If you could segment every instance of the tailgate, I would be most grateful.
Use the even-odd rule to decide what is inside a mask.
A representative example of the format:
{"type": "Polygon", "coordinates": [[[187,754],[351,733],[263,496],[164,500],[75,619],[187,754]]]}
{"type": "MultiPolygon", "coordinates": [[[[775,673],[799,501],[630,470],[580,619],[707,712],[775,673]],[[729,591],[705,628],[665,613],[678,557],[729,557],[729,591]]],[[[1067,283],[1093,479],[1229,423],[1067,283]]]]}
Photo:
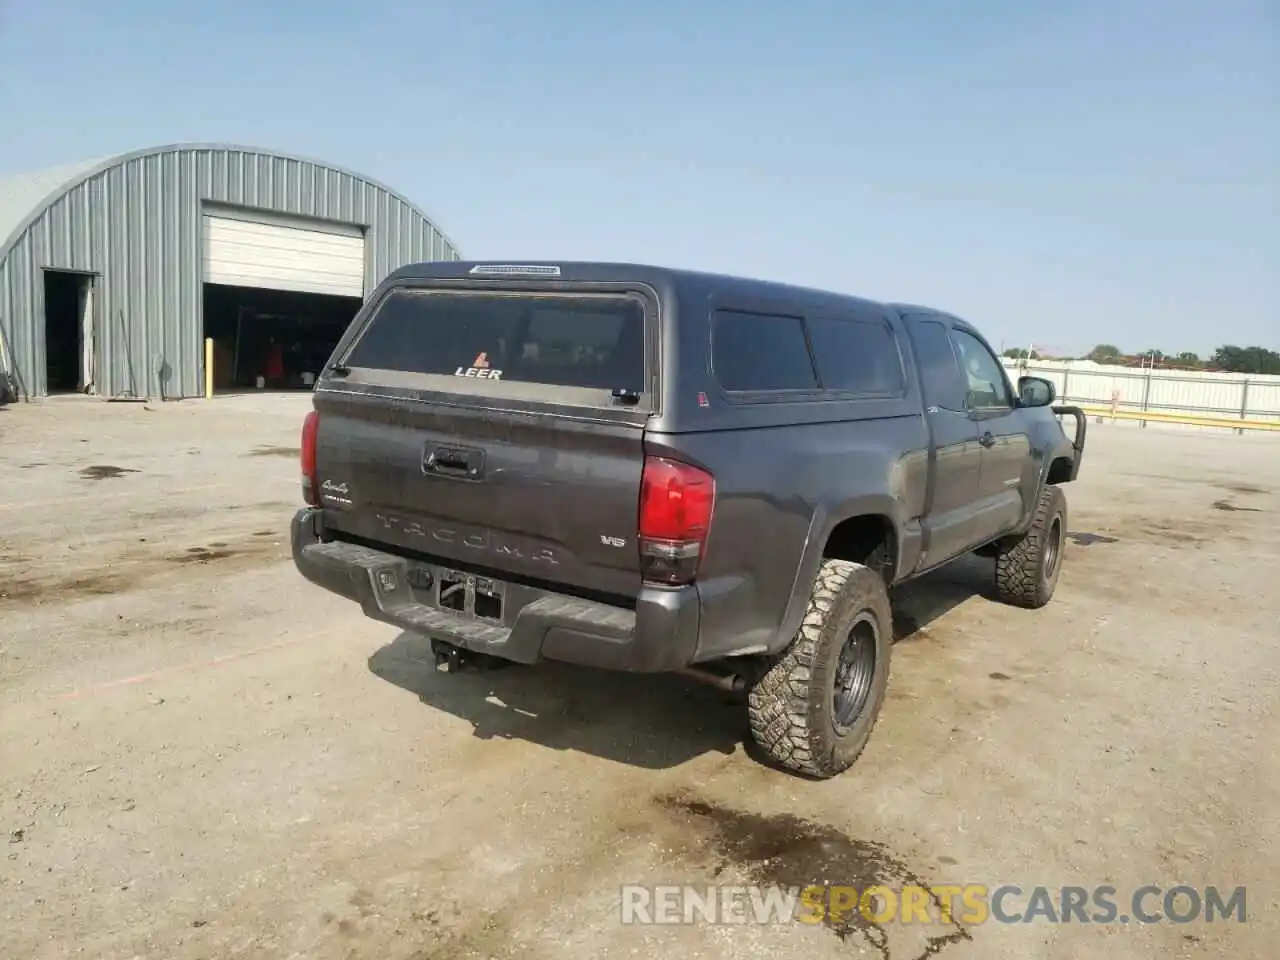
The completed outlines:
{"type": "Polygon", "coordinates": [[[316,463],[326,527],[360,538],[511,577],[570,586],[583,593],[634,597],[641,585],[636,529],[643,460],[643,438],[650,392],[646,388],[646,334],[652,305],[638,295],[417,289],[391,290],[342,354],[342,363],[316,386],[315,403],[319,416],[316,463]]]}

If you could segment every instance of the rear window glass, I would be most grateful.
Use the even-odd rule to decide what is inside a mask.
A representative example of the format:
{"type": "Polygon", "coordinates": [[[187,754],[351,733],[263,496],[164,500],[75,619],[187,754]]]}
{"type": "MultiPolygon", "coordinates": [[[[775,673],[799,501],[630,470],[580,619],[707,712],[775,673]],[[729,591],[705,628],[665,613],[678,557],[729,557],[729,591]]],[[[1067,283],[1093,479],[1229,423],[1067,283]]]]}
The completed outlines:
{"type": "Polygon", "coordinates": [[[815,390],[817,385],[801,320],[797,317],[723,311],[717,311],[714,319],[712,345],[712,362],[716,377],[726,391],[758,391],[815,390]]]}
{"type": "Polygon", "coordinates": [[[871,394],[899,394],[904,388],[904,375],[896,341],[886,322],[843,319],[810,318],[808,324],[814,355],[823,389],[871,394]]]}
{"type": "Polygon", "coordinates": [[[644,391],[644,306],[635,298],[436,293],[398,290],[386,297],[344,361],[351,367],[594,389],[644,391]]]}

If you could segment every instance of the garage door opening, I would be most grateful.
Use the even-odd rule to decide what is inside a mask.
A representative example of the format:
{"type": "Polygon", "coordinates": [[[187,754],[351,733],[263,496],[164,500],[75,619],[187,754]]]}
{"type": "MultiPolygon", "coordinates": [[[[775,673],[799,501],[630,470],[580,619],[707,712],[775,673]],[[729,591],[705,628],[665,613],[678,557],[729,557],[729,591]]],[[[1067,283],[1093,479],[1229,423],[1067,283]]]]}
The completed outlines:
{"type": "Polygon", "coordinates": [[[361,298],[205,283],[203,296],[204,336],[214,340],[214,390],[219,392],[311,390],[317,375],[363,302],[361,298]]]}
{"type": "Polygon", "coordinates": [[[44,275],[46,382],[48,394],[76,393],[85,391],[92,382],[94,312],[92,275],[75,272],[46,269],[44,275]]]}

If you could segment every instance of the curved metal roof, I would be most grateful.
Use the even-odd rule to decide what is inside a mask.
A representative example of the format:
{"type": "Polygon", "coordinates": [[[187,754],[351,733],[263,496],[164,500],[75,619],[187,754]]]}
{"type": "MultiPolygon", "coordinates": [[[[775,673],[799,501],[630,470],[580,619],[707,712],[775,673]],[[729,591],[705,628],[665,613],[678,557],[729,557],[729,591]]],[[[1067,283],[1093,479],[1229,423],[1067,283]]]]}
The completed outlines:
{"type": "Polygon", "coordinates": [[[0,262],[4,259],[25,230],[48,207],[69,190],[93,176],[134,159],[178,151],[198,151],[203,150],[252,153],[291,161],[307,163],[341,173],[368,184],[398,199],[419,213],[436,231],[453,250],[458,249],[452,239],[440,229],[436,221],[400,193],[373,179],[327,162],[263,148],[227,143],[209,143],[197,142],[172,144],[148,148],[32,171],[0,177],[0,262]]]}
{"type": "Polygon", "coordinates": [[[0,178],[0,239],[0,250],[7,250],[27,221],[72,186],[92,171],[111,161],[109,156],[53,167],[7,175],[0,178]]]}

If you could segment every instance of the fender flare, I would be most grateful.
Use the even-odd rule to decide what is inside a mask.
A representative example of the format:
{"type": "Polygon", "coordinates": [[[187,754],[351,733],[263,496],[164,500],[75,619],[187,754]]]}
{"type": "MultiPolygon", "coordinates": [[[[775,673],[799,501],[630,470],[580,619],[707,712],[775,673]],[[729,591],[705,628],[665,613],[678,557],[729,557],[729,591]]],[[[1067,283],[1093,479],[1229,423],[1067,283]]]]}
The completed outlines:
{"type": "Polygon", "coordinates": [[[1067,438],[1070,445],[1072,466],[1069,481],[1074,481],[1078,477],[1086,443],[1088,421],[1087,416],[1080,407],[1072,405],[1056,405],[1051,408],[1053,413],[1058,416],[1070,416],[1076,421],[1076,430],[1074,438],[1067,438]]]}
{"type": "MultiPolygon", "coordinates": [[[[1049,481],[1049,475],[1055,460],[1064,457],[1070,458],[1072,466],[1069,480],[1074,480],[1078,474],[1080,461],[1083,451],[1085,429],[1083,412],[1079,412],[1079,425],[1075,441],[1067,437],[1055,419],[1048,419],[1037,423],[1032,439],[1032,448],[1043,450],[1034,477],[1034,483],[1025,502],[1023,515],[1017,527],[999,539],[1021,536],[1030,528],[1040,495],[1049,481]],[[1043,437],[1043,446],[1037,446],[1043,437]]],[[[1053,413],[1079,411],[1074,407],[1053,407],[1053,413]]],[[[1032,477],[1026,476],[1026,481],[1030,482],[1032,477]]]]}
{"type": "Polygon", "coordinates": [[[769,653],[775,653],[785,648],[799,629],[807,608],[813,583],[823,560],[823,550],[831,534],[840,523],[858,516],[882,516],[888,518],[895,538],[895,568],[900,563],[901,545],[903,525],[900,502],[886,492],[860,496],[833,512],[819,506],[813,513],[777,637],[769,653]]]}

